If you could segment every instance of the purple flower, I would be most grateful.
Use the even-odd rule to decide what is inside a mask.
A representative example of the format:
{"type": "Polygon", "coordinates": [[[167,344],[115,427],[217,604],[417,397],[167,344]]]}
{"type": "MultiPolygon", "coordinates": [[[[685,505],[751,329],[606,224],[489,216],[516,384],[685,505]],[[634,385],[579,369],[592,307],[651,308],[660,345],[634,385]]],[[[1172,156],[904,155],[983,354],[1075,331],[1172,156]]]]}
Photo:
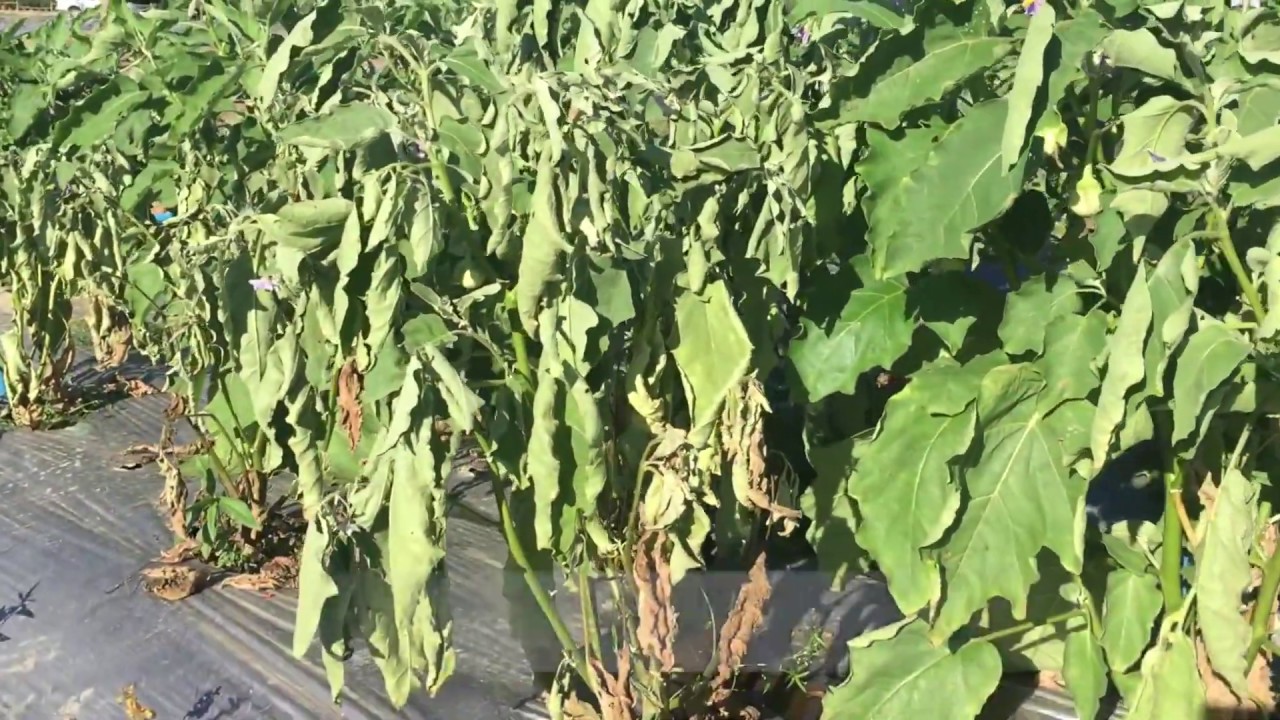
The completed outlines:
{"type": "Polygon", "coordinates": [[[1044,0],[1021,0],[1021,4],[1026,15],[1033,16],[1037,13],[1044,4],[1044,0]]]}
{"type": "Polygon", "coordinates": [[[255,291],[264,292],[274,292],[279,289],[278,283],[273,279],[269,277],[259,277],[248,281],[255,291]]]}
{"type": "Polygon", "coordinates": [[[792,29],[792,36],[795,41],[801,45],[808,44],[811,39],[811,33],[805,26],[797,26],[792,29]]]}

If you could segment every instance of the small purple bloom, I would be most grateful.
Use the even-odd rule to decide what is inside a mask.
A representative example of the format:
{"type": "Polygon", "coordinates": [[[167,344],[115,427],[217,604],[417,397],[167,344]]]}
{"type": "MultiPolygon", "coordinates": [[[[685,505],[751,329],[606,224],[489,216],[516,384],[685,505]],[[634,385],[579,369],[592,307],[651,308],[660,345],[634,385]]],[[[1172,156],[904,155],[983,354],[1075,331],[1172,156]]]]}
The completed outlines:
{"type": "Polygon", "coordinates": [[[1026,15],[1033,16],[1040,10],[1044,3],[1044,0],[1021,0],[1021,4],[1026,15]]]}
{"type": "Polygon", "coordinates": [[[807,27],[801,26],[795,26],[792,31],[792,38],[798,43],[802,45],[808,44],[811,39],[811,34],[807,27]]]}
{"type": "Polygon", "coordinates": [[[273,279],[269,277],[252,278],[249,282],[255,291],[264,292],[274,292],[279,289],[278,283],[273,279]]]}

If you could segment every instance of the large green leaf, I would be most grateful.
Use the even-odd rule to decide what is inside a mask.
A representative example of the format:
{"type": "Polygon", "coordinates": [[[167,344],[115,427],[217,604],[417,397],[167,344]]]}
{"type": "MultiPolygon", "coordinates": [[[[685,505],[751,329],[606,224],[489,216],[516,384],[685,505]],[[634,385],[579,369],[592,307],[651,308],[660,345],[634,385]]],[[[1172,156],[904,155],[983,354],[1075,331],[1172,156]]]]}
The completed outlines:
{"type": "Polygon", "coordinates": [[[900,629],[896,635],[853,650],[857,660],[857,671],[843,684],[831,689],[823,699],[823,717],[880,720],[925,717],[941,720],[970,720],[977,715],[999,682],[1001,669],[999,653],[993,645],[981,642],[971,642],[954,651],[930,642],[925,624],[917,620],[900,629]]]}
{"type": "Polygon", "coordinates": [[[924,43],[924,53],[920,58],[902,57],[890,71],[876,78],[868,95],[850,102],[842,108],[841,121],[869,122],[891,127],[897,126],[903,114],[916,107],[937,100],[958,83],[995,63],[1013,49],[1011,41],[1005,38],[965,34],[947,25],[927,31],[924,43]]]}
{"type": "Polygon", "coordinates": [[[1082,401],[1065,403],[1047,415],[1039,408],[1038,396],[1045,388],[1044,378],[1029,365],[1006,365],[990,371],[984,378],[978,401],[978,434],[984,454],[963,475],[967,500],[958,524],[941,548],[945,598],[935,623],[937,634],[942,637],[967,624],[971,616],[996,596],[1008,600],[1016,618],[1025,617],[1028,591],[1037,578],[1036,558],[1042,548],[1049,547],[1069,570],[1079,571],[1081,560],[1075,538],[1075,516],[1083,511],[1084,483],[1070,472],[1069,465],[1086,444],[1081,422],[1087,422],[1092,406],[1082,401]]]}
{"type": "Polygon", "coordinates": [[[346,105],[340,105],[321,115],[306,118],[280,129],[279,139],[286,144],[335,150],[348,150],[362,146],[397,126],[397,119],[391,112],[380,106],[359,102],[346,105]]]}
{"type": "Polygon", "coordinates": [[[1003,99],[976,105],[962,118],[948,128],[920,166],[899,168],[903,179],[889,195],[878,197],[871,212],[868,240],[871,246],[874,270],[879,278],[890,278],[919,270],[932,260],[969,257],[972,232],[1000,215],[1022,190],[1025,160],[1006,173],[1000,161],[1000,140],[1008,110],[1007,102],[1003,99]]]}
{"type": "Polygon", "coordinates": [[[828,328],[821,327],[807,317],[800,320],[805,334],[793,343],[790,350],[790,356],[811,403],[838,392],[853,394],[860,374],[876,367],[890,367],[909,347],[914,324],[907,312],[906,285],[899,281],[873,281],[867,285],[852,292],[841,313],[828,328]]]}
{"type": "Polygon", "coordinates": [[[849,483],[849,493],[856,499],[864,521],[858,531],[858,543],[872,555],[885,575],[898,607],[908,615],[937,600],[941,592],[940,577],[936,563],[922,556],[921,550],[938,541],[954,520],[960,504],[960,492],[951,479],[951,461],[967,449],[974,435],[975,415],[972,406],[954,415],[934,415],[928,411],[934,384],[917,378],[889,402],[879,434],[866,448],[849,483]]]}
{"type": "Polygon", "coordinates": [[[1056,278],[1051,288],[1047,287],[1046,276],[1038,276],[1025,283],[1016,291],[1007,296],[1004,315],[998,330],[1006,352],[1013,356],[1025,353],[1043,353],[1048,324],[1061,316],[1073,314],[1079,310],[1081,303],[1076,286],[1065,278],[1056,278]]]}

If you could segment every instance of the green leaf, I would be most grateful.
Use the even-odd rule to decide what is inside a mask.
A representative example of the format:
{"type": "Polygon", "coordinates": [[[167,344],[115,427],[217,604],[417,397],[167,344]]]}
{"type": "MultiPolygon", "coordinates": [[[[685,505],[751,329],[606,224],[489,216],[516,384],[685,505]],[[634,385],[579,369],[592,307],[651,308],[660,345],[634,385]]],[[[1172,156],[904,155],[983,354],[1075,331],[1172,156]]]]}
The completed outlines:
{"type": "Polygon", "coordinates": [[[1250,624],[1241,613],[1244,595],[1252,584],[1250,557],[1256,527],[1258,489],[1237,468],[1230,468],[1224,473],[1215,498],[1206,513],[1199,521],[1204,533],[1196,562],[1195,588],[1197,595],[1195,607],[1204,644],[1214,671],[1228,682],[1236,696],[1248,698],[1246,656],[1251,637],[1250,624]]]}
{"type": "Polygon", "coordinates": [[[1131,720],[1200,720],[1206,716],[1205,688],[1199,673],[1194,646],[1190,637],[1180,632],[1172,632],[1149,651],[1143,659],[1141,671],[1141,680],[1126,716],[1131,720]]]}
{"type": "Polygon", "coordinates": [[[932,260],[948,258],[968,259],[972,240],[971,233],[1003,213],[1022,190],[1025,162],[1006,174],[1000,162],[1000,141],[1007,112],[1007,101],[1000,99],[975,106],[961,119],[947,128],[922,165],[912,168],[901,168],[902,182],[895,186],[890,194],[877,199],[870,215],[869,240],[876,276],[884,279],[919,270],[932,260]]]}
{"type": "Polygon", "coordinates": [[[1239,54],[1247,62],[1253,64],[1261,64],[1266,63],[1276,66],[1280,66],[1280,31],[1275,22],[1275,17],[1270,17],[1270,22],[1260,21],[1253,23],[1249,30],[1241,40],[1239,47],[1239,54]]]}
{"type": "Polygon", "coordinates": [[[1169,161],[1185,154],[1187,139],[1197,118],[1195,106],[1190,103],[1162,95],[1153,98],[1120,118],[1123,127],[1122,150],[1108,167],[1117,175],[1128,177],[1142,177],[1167,168],[1169,161]]]}
{"type": "Polygon", "coordinates": [[[831,689],[823,699],[822,717],[885,720],[893,718],[930,718],[938,720],[971,720],[976,717],[1000,680],[1001,666],[999,653],[992,644],[981,642],[969,642],[953,653],[946,645],[938,646],[930,641],[925,624],[917,620],[900,629],[896,636],[875,642],[856,651],[858,670],[844,683],[831,689]]]}
{"type": "Polygon", "coordinates": [[[351,150],[365,145],[398,125],[396,117],[389,111],[381,106],[360,102],[346,105],[339,105],[320,115],[303,119],[281,129],[278,136],[282,143],[304,147],[323,148],[333,150],[351,150]]]}
{"type": "Polygon", "coordinates": [[[910,346],[914,325],[907,312],[906,285],[899,281],[874,281],[852,292],[840,315],[828,329],[820,327],[808,317],[802,318],[803,336],[791,344],[790,357],[807,393],[808,401],[813,403],[836,392],[853,394],[860,374],[876,367],[890,367],[910,346]]]}
{"type": "Polygon", "coordinates": [[[327,198],[318,200],[309,200],[286,204],[274,214],[257,215],[257,221],[268,238],[284,246],[307,253],[325,254],[335,249],[341,241],[345,225],[355,209],[354,203],[344,198],[327,198]]]}
{"type": "Polygon", "coordinates": [[[1105,54],[1108,61],[1116,67],[1131,68],[1158,78],[1184,84],[1185,80],[1181,74],[1176,51],[1162,45],[1149,29],[1138,30],[1115,30],[1098,46],[1105,54]]]}
{"type": "Polygon", "coordinates": [[[937,100],[960,82],[995,63],[1012,50],[1012,42],[1005,38],[963,34],[948,26],[929,30],[925,36],[923,56],[917,60],[909,57],[901,58],[890,71],[876,78],[868,96],[849,101],[841,110],[841,122],[869,122],[892,128],[897,126],[903,114],[914,108],[937,100]]]}
{"type": "Polygon", "coordinates": [[[329,538],[318,523],[309,521],[300,557],[298,599],[292,645],[292,652],[295,658],[302,658],[315,638],[319,627],[324,606],[329,599],[339,595],[339,588],[327,572],[325,559],[329,538]]]}
{"type": "Polygon", "coordinates": [[[1087,627],[1067,635],[1065,642],[1062,676],[1070,693],[1079,718],[1097,718],[1101,699],[1108,689],[1107,668],[1102,648],[1092,629],[1087,627]]]}
{"type": "Polygon", "coordinates": [[[1044,546],[1056,553],[1066,569],[1078,573],[1081,561],[1075,538],[1076,516],[1083,513],[1084,482],[1071,474],[1069,466],[1086,442],[1080,428],[1093,408],[1086,402],[1068,402],[1046,416],[1036,402],[1046,383],[1029,365],[1007,365],[992,369],[983,379],[978,402],[978,437],[984,452],[963,475],[968,503],[955,529],[940,550],[946,596],[935,622],[936,637],[944,637],[967,624],[972,615],[998,596],[1009,601],[1016,619],[1025,617],[1028,591],[1037,578],[1036,557],[1044,546]]]}
{"type": "Polygon", "coordinates": [[[1152,331],[1148,339],[1144,358],[1147,396],[1162,397],[1166,394],[1166,371],[1169,354],[1180,345],[1188,328],[1200,279],[1194,240],[1185,239],[1178,241],[1164,253],[1148,281],[1148,287],[1152,308],[1152,331]]]}
{"type": "Polygon", "coordinates": [[[244,527],[256,530],[261,528],[260,524],[247,504],[239,499],[226,496],[218,496],[217,502],[219,511],[227,515],[238,524],[244,527]]]}
{"type": "Polygon", "coordinates": [[[1032,18],[1022,44],[1014,77],[1013,87],[1008,96],[1009,110],[1005,123],[1001,146],[1003,167],[1007,169],[1016,165],[1026,139],[1028,126],[1038,119],[1033,117],[1035,103],[1044,79],[1046,49],[1054,36],[1055,12],[1050,4],[1042,3],[1038,11],[1032,18]]]}
{"type": "Polygon", "coordinates": [[[1190,336],[1178,357],[1173,380],[1173,429],[1170,441],[1176,445],[1188,438],[1196,431],[1205,402],[1212,391],[1233,375],[1251,351],[1250,343],[1221,322],[1205,318],[1196,332],[1190,336]]]}
{"type": "Polygon", "coordinates": [[[1276,125],[1247,136],[1235,136],[1217,148],[1217,152],[1223,156],[1244,161],[1250,168],[1256,171],[1276,160],[1280,155],[1280,125],[1276,125]]]}
{"type": "Polygon", "coordinates": [[[942,592],[937,564],[923,557],[921,550],[938,542],[954,520],[962,498],[951,477],[951,461],[966,451],[974,435],[975,415],[972,406],[953,416],[929,414],[933,383],[916,378],[888,402],[880,431],[865,449],[849,484],[849,493],[856,499],[863,521],[857,532],[859,544],[871,554],[884,574],[899,609],[909,615],[937,600],[942,592]]]}
{"type": "Polygon", "coordinates": [[[1143,350],[1151,322],[1152,308],[1144,268],[1139,266],[1125,299],[1116,328],[1108,342],[1108,359],[1106,373],[1103,379],[1091,432],[1090,447],[1095,468],[1099,468],[1109,456],[1108,452],[1116,429],[1125,417],[1125,398],[1129,389],[1141,381],[1144,375],[1143,350]]]}
{"type": "Polygon", "coordinates": [[[1012,356],[1028,353],[1042,354],[1048,324],[1059,317],[1079,312],[1081,304],[1077,289],[1074,284],[1062,277],[1056,278],[1051,289],[1046,287],[1046,276],[1038,276],[1026,282],[1015,292],[1007,296],[1004,315],[998,330],[1005,351],[1012,356]]]}
{"type": "Polygon", "coordinates": [[[313,36],[312,27],[317,17],[317,11],[312,11],[303,17],[291,28],[286,36],[269,58],[258,82],[254,88],[255,99],[260,106],[269,107],[273,104],[281,78],[289,66],[292,52],[297,49],[306,47],[312,42],[313,36]]]}
{"type": "Polygon", "coordinates": [[[555,166],[548,151],[544,150],[539,162],[531,203],[528,224],[524,233],[517,277],[514,290],[520,319],[526,333],[535,334],[543,296],[548,287],[559,281],[563,256],[573,249],[562,233],[560,222],[560,199],[556,181],[555,166]]]}
{"type": "Polygon", "coordinates": [[[702,293],[683,292],[676,301],[675,315],[678,338],[671,351],[681,375],[692,418],[692,432],[709,429],[719,416],[725,399],[736,387],[745,375],[750,363],[752,346],[746,331],[730,299],[728,288],[724,281],[717,281],[707,285],[702,293]]]}
{"type": "Polygon", "coordinates": [[[1118,672],[1127,671],[1136,664],[1150,643],[1157,618],[1163,606],[1162,598],[1157,580],[1153,575],[1135,573],[1122,569],[1117,569],[1108,575],[1103,607],[1101,643],[1111,667],[1118,672]]]}
{"type": "Polygon", "coordinates": [[[863,20],[878,28],[909,32],[913,25],[912,18],[908,15],[904,16],[901,9],[890,0],[797,0],[786,13],[787,22],[794,25],[813,15],[828,17],[834,14],[846,13],[863,20]]]}
{"type": "Polygon", "coordinates": [[[1050,322],[1045,330],[1044,353],[1038,365],[1046,380],[1045,407],[1051,407],[1060,401],[1086,398],[1100,384],[1099,374],[1094,365],[1106,347],[1107,315],[1096,309],[1085,315],[1068,314],[1060,316],[1050,322]]]}

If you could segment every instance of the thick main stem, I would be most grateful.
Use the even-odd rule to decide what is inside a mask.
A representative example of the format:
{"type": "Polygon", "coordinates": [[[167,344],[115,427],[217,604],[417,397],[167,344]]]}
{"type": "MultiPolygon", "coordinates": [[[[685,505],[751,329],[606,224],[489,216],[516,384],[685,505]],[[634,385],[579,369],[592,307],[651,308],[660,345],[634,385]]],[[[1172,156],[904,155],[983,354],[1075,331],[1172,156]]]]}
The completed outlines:
{"type": "Polygon", "coordinates": [[[1227,264],[1241,288],[1250,307],[1254,314],[1257,321],[1261,322],[1265,315],[1265,310],[1261,297],[1248,272],[1243,265],[1232,240],[1227,215],[1224,211],[1215,206],[1211,215],[1215,240],[1227,264]]]}
{"type": "Polygon", "coordinates": [[[1161,556],[1160,581],[1165,607],[1166,616],[1176,612],[1182,604],[1181,571],[1183,540],[1183,529],[1178,514],[1178,506],[1183,483],[1181,468],[1176,458],[1170,458],[1172,469],[1165,473],[1165,494],[1161,556]]]}
{"type": "Polygon", "coordinates": [[[1252,667],[1254,661],[1268,638],[1277,592],[1280,588],[1280,548],[1270,556],[1265,566],[1262,582],[1257,595],[1251,618],[1251,640],[1246,657],[1246,667],[1252,667]]]}

